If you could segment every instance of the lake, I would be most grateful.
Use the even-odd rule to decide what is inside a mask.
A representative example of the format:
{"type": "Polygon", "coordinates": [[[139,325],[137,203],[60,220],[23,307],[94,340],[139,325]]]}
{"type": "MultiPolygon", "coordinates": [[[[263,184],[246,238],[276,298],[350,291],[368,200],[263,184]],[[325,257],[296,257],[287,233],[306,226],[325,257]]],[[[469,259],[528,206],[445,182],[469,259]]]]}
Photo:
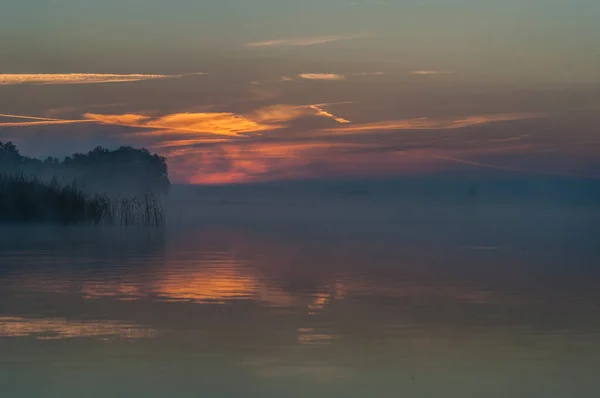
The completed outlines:
{"type": "Polygon", "coordinates": [[[0,227],[0,396],[9,398],[140,397],[591,397],[600,397],[600,221],[599,207],[572,204],[456,203],[417,200],[375,199],[356,192],[342,199],[320,195],[260,193],[224,197],[219,190],[214,195],[189,193],[169,203],[169,223],[163,228],[8,226],[0,227]]]}

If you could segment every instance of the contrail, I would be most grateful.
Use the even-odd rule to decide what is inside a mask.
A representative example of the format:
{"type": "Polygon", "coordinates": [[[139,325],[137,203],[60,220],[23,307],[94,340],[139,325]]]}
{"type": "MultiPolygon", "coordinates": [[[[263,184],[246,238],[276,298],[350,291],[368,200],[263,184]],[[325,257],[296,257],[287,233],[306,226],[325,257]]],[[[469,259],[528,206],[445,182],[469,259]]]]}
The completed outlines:
{"type": "Polygon", "coordinates": [[[574,176],[574,174],[563,172],[547,172],[543,171],[527,170],[505,166],[492,165],[490,164],[467,160],[448,156],[436,155],[432,157],[434,158],[442,160],[450,161],[462,164],[470,165],[478,167],[494,169],[514,172],[527,174],[542,175],[553,175],[574,176]]]}
{"type": "Polygon", "coordinates": [[[0,117],[30,120],[23,122],[0,122],[0,127],[23,127],[39,125],[54,125],[61,124],[84,123],[89,123],[94,121],[82,119],[78,120],[61,119],[30,116],[17,115],[7,114],[0,114],[0,117]]]}
{"type": "Polygon", "coordinates": [[[191,73],[170,75],[152,74],[109,74],[87,73],[78,73],[46,74],[42,73],[36,74],[0,74],[0,85],[35,84],[43,85],[60,84],[82,84],[105,83],[132,82],[147,80],[178,78],[194,75],[202,75],[202,72],[191,73]]]}

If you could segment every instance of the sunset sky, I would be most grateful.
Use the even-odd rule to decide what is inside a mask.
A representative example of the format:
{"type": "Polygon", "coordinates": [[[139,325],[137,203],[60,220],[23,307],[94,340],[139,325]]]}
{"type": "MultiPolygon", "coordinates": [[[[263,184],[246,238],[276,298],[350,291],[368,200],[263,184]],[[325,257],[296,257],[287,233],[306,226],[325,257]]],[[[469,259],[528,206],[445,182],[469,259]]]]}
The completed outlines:
{"type": "Polygon", "coordinates": [[[103,0],[4,0],[0,20],[0,141],[13,141],[26,156],[63,156],[100,145],[112,148],[122,145],[144,146],[167,157],[173,182],[206,184],[325,177],[367,177],[498,170],[519,174],[600,177],[600,2],[596,0],[216,0],[103,0]]]}

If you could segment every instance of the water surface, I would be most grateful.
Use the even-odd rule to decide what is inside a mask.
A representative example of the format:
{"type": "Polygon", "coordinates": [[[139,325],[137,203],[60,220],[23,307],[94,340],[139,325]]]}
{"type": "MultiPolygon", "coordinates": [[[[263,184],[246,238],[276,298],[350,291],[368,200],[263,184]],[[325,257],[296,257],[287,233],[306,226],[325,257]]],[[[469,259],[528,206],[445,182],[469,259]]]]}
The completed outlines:
{"type": "Polygon", "coordinates": [[[177,210],[165,229],[61,227],[2,227],[0,237],[0,397],[416,397],[599,397],[597,371],[600,367],[600,267],[598,210],[589,207],[443,206],[382,207],[336,206],[290,202],[280,206],[256,202],[234,203],[218,201],[198,209],[177,210]]]}

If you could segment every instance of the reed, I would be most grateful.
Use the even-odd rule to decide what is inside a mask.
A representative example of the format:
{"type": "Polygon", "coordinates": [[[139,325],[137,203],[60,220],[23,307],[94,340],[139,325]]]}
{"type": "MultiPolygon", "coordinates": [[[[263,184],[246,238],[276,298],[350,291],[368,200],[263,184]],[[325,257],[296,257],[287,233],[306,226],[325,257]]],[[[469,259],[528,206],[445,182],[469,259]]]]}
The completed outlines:
{"type": "Polygon", "coordinates": [[[75,182],[65,185],[60,185],[55,179],[49,182],[43,181],[33,176],[15,175],[0,175],[0,222],[15,222],[78,224],[109,224],[155,226],[162,225],[165,220],[163,204],[154,194],[145,194],[133,197],[119,198],[112,197],[106,194],[94,194],[88,193],[79,188],[75,182]]]}

